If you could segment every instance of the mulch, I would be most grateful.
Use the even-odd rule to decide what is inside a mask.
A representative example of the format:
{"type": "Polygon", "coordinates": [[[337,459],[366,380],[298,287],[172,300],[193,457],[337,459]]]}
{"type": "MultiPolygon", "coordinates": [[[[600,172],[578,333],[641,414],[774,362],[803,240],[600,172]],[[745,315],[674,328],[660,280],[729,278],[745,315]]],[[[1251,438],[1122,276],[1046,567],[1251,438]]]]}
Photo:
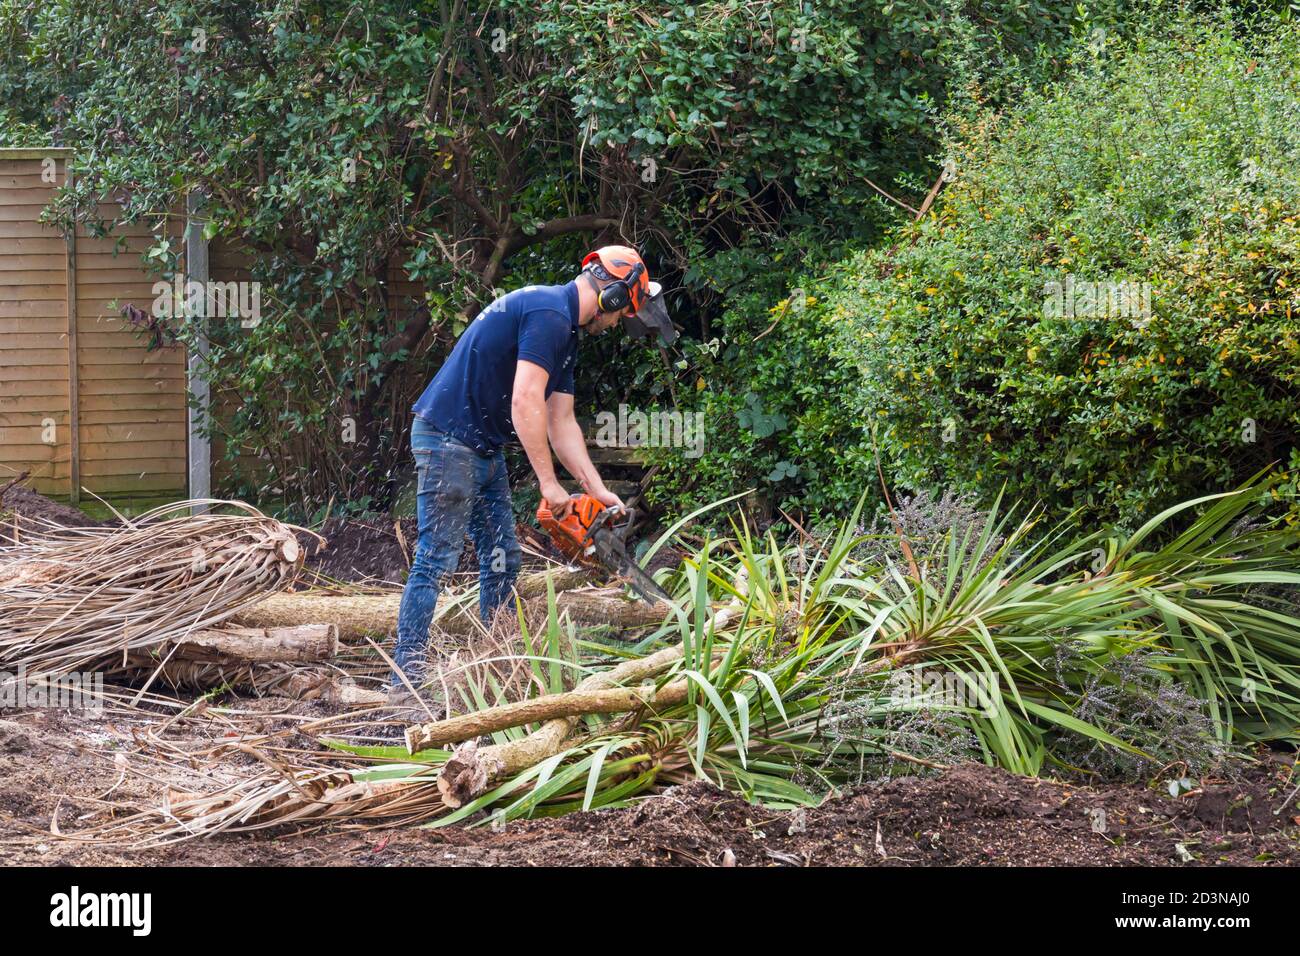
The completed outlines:
{"type": "Polygon", "coordinates": [[[768,811],[702,782],[673,789],[629,809],[583,813],[513,824],[496,834],[488,828],[410,831],[396,834],[383,850],[354,862],[492,865],[764,866],[1095,865],[1294,865],[1300,862],[1300,811],[1293,806],[1275,815],[1288,790],[1278,767],[1264,766],[1238,783],[1220,783],[1177,799],[1142,786],[1108,785],[1085,787],[1019,776],[971,763],[928,777],[906,777],[868,786],[804,811],[768,811]]]}
{"type": "MultiPolygon", "coordinates": [[[[1300,809],[1285,801],[1293,791],[1286,766],[1274,756],[1235,782],[1216,782],[1177,798],[1139,784],[1081,785],[1024,777],[972,763],[929,776],[905,777],[861,787],[807,810],[781,811],[754,805],[703,782],[673,788],[625,808],[514,822],[495,830],[491,826],[357,831],[341,829],[301,834],[274,833],[216,837],[155,851],[133,853],[47,841],[43,847],[0,848],[0,861],[9,864],[189,865],[532,866],[1008,866],[1293,866],[1300,863],[1300,809]]],[[[37,827],[48,826],[48,807],[33,804],[29,787],[15,787],[10,795],[0,786],[0,834],[7,813],[37,827]]],[[[85,769],[72,786],[90,788],[85,769]]],[[[22,753],[28,768],[35,753],[22,753]]],[[[108,780],[111,766],[98,771],[108,780]]]]}

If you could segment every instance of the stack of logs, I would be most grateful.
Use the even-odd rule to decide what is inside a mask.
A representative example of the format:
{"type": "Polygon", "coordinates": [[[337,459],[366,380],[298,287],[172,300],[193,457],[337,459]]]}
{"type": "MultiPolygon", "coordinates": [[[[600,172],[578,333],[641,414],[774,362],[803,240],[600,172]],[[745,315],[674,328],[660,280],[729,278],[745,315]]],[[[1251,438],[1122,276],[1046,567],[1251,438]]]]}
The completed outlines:
{"type": "MultiPolygon", "coordinates": [[[[169,505],[117,526],[22,528],[0,546],[0,672],[22,667],[28,680],[47,680],[88,668],[135,684],[191,688],[236,687],[260,693],[364,705],[384,703],[385,693],[359,688],[337,660],[340,652],[395,633],[401,593],[351,595],[292,591],[306,557],[296,535],[304,532],[237,502],[197,501],[169,505]],[[200,504],[204,514],[190,514],[200,504]]],[[[607,625],[617,629],[659,625],[667,610],[629,599],[620,588],[592,588],[592,571],[557,568],[520,577],[515,590],[534,609],[553,589],[560,613],[579,625],[607,625]]],[[[453,636],[443,647],[455,651],[485,632],[471,594],[443,600],[434,624],[435,633],[453,636]]],[[[388,667],[372,660],[366,670],[378,678],[388,667]]]]}
{"type": "MultiPolygon", "coordinates": [[[[356,644],[395,632],[402,593],[340,595],[307,591],[275,593],[236,615],[231,626],[193,634],[175,644],[121,660],[118,672],[160,667],[159,678],[176,686],[207,687],[229,684],[272,694],[344,704],[372,705],[383,701],[383,694],[355,686],[351,679],[333,667],[303,667],[335,658],[340,644],[356,644]]],[[[657,626],[665,619],[665,608],[629,598],[623,589],[592,587],[592,571],[564,568],[521,576],[515,588],[524,601],[545,600],[548,576],[556,594],[557,611],[580,626],[607,626],[619,630],[657,626]]],[[[441,608],[433,630],[461,640],[481,627],[477,608],[452,601],[441,608]]]]}

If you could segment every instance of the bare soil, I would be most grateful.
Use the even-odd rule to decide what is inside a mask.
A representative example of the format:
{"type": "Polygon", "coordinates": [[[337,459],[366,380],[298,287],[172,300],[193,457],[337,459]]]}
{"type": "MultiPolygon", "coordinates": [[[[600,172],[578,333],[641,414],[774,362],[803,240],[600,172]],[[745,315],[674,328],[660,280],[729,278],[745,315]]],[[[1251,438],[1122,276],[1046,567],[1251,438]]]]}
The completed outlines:
{"type": "Polygon", "coordinates": [[[1236,782],[1212,782],[1178,798],[1142,785],[1082,785],[1020,777],[979,765],[963,765],[931,776],[906,777],[863,787],[803,811],[778,811],[756,806],[703,783],[674,788],[625,808],[512,823],[497,831],[488,825],[439,829],[364,829],[341,827],[300,834],[230,835],[141,853],[72,843],[50,835],[51,819],[57,808],[60,831],[74,832],[80,819],[102,807],[96,800],[146,796],[150,786],[127,774],[102,750],[105,726],[78,713],[32,710],[0,714],[0,865],[374,865],[879,866],[984,865],[1300,865],[1300,821],[1289,762],[1271,753],[1236,782]]]}
{"type": "MultiPolygon", "coordinates": [[[[68,527],[90,527],[98,525],[97,521],[76,508],[53,501],[33,491],[24,484],[18,483],[10,486],[0,494],[0,515],[9,515],[11,521],[15,516],[19,522],[44,521],[68,527]]],[[[8,481],[0,480],[0,489],[4,489],[8,481]]]]}
{"type": "Polygon", "coordinates": [[[303,543],[308,546],[307,569],[336,580],[351,583],[378,581],[400,584],[405,580],[417,539],[417,527],[414,518],[397,521],[379,518],[368,519],[332,517],[319,530],[328,542],[325,548],[319,548],[314,540],[303,536],[303,543]]]}

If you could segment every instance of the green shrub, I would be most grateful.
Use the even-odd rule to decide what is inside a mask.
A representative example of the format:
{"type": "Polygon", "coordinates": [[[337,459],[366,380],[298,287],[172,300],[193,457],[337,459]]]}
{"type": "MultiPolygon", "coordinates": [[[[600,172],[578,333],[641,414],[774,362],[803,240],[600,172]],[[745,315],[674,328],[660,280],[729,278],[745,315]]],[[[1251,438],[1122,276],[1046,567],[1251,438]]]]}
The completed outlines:
{"type": "Polygon", "coordinates": [[[939,481],[990,493],[1006,482],[1014,493],[1121,519],[1178,498],[1230,485],[1291,452],[1300,424],[1300,330],[1294,317],[1300,273],[1300,128],[1296,122],[1299,43],[1291,30],[1253,51],[1226,29],[1104,51],[1065,87],[1028,98],[1016,115],[966,125],[954,151],[958,171],[939,212],[891,251],[858,257],[847,279],[828,291],[828,320],[839,328],[839,348],[862,372],[856,407],[873,412],[894,479],[916,487],[939,481]],[[1107,295],[1111,283],[1125,283],[1129,301],[1107,295]],[[1072,288],[1075,310],[1055,308],[1072,288]]]}
{"type": "MultiPolygon", "coordinates": [[[[714,400],[709,461],[697,467],[694,480],[708,484],[739,459],[754,478],[777,459],[793,463],[810,510],[845,510],[874,479],[874,446],[892,485],[913,491],[949,487],[988,498],[1006,484],[1010,494],[1119,523],[1170,501],[1230,486],[1275,461],[1296,468],[1300,410],[1300,97],[1300,42],[1294,29],[1251,43],[1220,24],[1086,50],[1067,82],[1026,97],[1009,115],[984,111],[953,122],[949,153],[955,172],[933,214],[901,231],[892,247],[856,253],[807,284],[807,307],[786,317],[766,339],[746,345],[741,360],[766,408],[785,382],[790,400],[769,405],[787,417],[788,428],[763,440],[726,420],[738,397],[714,400]]],[[[753,313],[760,307],[741,298],[732,311],[753,313]]]]}

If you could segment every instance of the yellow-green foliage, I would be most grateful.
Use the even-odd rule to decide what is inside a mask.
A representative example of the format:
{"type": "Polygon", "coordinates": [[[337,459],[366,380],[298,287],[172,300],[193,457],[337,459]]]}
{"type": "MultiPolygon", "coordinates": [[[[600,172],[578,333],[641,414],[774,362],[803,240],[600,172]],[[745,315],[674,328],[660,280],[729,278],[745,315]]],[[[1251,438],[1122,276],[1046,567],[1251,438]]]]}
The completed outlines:
{"type": "Polygon", "coordinates": [[[845,402],[874,423],[887,474],[906,487],[947,484],[988,493],[1007,482],[1013,494],[1120,520],[1181,497],[1229,486],[1277,460],[1296,468],[1300,413],[1300,125],[1297,114],[1300,43],[1292,30],[1249,46],[1224,26],[1097,50],[1062,87],[1029,97],[1012,115],[988,115],[959,124],[953,147],[955,174],[936,212],[889,249],[860,254],[817,292],[827,329],[835,333],[838,355],[860,372],[860,388],[845,402]],[[1079,295],[1074,316],[1055,310],[1057,286],[1124,283],[1136,296],[1134,315],[1106,299],[1104,286],[1092,308],[1079,295]]]}

